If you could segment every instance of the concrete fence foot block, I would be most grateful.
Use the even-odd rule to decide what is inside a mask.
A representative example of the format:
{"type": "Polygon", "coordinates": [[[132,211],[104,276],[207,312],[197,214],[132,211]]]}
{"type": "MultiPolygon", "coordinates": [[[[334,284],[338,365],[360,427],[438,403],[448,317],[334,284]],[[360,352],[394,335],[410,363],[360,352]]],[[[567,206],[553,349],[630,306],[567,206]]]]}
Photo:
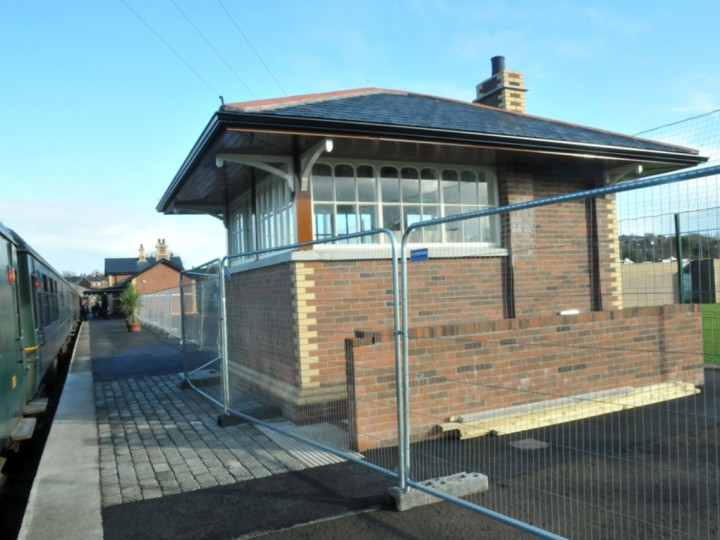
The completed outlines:
{"type": "Polygon", "coordinates": [[[211,386],[220,384],[221,380],[220,372],[213,369],[205,369],[194,373],[192,373],[188,379],[183,379],[180,383],[180,388],[185,389],[190,388],[190,383],[197,387],[211,386]]]}
{"type": "MultiPolygon", "coordinates": [[[[277,418],[281,416],[281,410],[279,407],[271,406],[261,406],[252,409],[244,410],[241,412],[254,419],[261,420],[265,420],[277,418]]],[[[220,414],[217,418],[218,425],[222,427],[226,427],[250,422],[251,421],[244,418],[233,414],[220,414]]]]}
{"type": "MultiPolygon", "coordinates": [[[[468,495],[489,490],[488,476],[478,473],[461,472],[454,475],[427,480],[418,484],[458,498],[464,497],[468,495]]],[[[394,499],[397,511],[401,511],[442,501],[441,498],[416,488],[411,487],[405,492],[397,488],[391,488],[389,494],[394,499]]]]}

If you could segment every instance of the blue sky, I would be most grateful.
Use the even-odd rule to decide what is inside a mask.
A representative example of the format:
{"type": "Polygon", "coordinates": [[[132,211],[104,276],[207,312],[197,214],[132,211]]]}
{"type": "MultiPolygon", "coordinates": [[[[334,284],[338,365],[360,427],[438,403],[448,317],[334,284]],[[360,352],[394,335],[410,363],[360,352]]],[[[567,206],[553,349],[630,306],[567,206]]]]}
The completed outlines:
{"type": "Polygon", "coordinates": [[[88,272],[103,270],[105,257],[134,257],[141,242],[150,251],[160,237],[190,266],[224,254],[224,228],[215,218],[159,215],[154,208],[215,110],[220,106],[220,95],[230,102],[371,86],[418,92],[472,101],[475,85],[489,76],[491,56],[505,55],[507,68],[524,72],[530,114],[631,134],[720,108],[719,2],[706,0],[684,2],[568,1],[365,0],[361,1],[117,0],[78,1],[0,0],[0,187],[0,221],[18,232],[60,271],[88,272]]]}

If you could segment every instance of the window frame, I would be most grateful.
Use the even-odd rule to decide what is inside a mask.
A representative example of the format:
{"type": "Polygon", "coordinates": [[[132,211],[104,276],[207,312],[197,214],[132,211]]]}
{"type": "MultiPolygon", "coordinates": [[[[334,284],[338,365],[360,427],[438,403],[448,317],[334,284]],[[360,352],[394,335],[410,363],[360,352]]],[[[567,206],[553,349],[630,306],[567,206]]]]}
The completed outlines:
{"type": "MultiPolygon", "coordinates": [[[[355,205],[356,225],[354,232],[367,229],[360,219],[360,208],[373,206],[375,225],[369,228],[388,228],[400,239],[405,229],[410,223],[465,213],[498,206],[498,186],[496,173],[491,167],[453,164],[361,160],[323,157],[316,162],[310,174],[309,190],[312,203],[313,239],[318,240],[342,234],[341,228],[338,224],[338,207],[355,205]],[[349,166],[354,172],[354,201],[349,201],[346,196],[339,199],[336,178],[348,178],[335,174],[338,166],[349,166]],[[316,172],[319,167],[329,167],[333,200],[316,198],[316,172]],[[368,167],[373,173],[375,200],[371,202],[360,198],[359,178],[369,178],[364,175],[358,175],[358,169],[368,167]],[[475,175],[475,189],[479,190],[482,184],[487,188],[485,192],[476,191],[476,202],[468,203],[461,199],[463,172],[475,175]],[[446,171],[455,171],[457,175],[457,202],[445,202],[444,175],[446,171]],[[328,216],[328,210],[332,208],[332,231],[318,231],[318,213],[316,209],[321,207],[325,211],[323,215],[328,216]],[[407,201],[403,196],[403,189],[411,190],[416,179],[418,201],[407,201]],[[435,192],[424,193],[423,187],[427,181],[435,183],[435,192]],[[391,185],[396,178],[387,175],[392,168],[397,172],[396,189],[391,185]],[[399,224],[386,223],[391,214],[399,217],[399,224]],[[434,171],[434,178],[424,178],[430,171],[434,171]],[[414,171],[418,172],[415,177],[403,179],[414,171]],[[423,198],[426,194],[430,196],[427,203],[423,198]],[[410,220],[409,215],[413,215],[417,218],[410,220]],[[481,201],[484,194],[487,202],[481,201]],[[457,209],[456,213],[448,212],[457,209]]],[[[499,217],[495,215],[416,229],[409,239],[410,243],[442,245],[480,245],[490,247],[501,247],[499,217]],[[478,240],[467,239],[465,232],[458,238],[451,238],[450,227],[458,228],[462,231],[477,231],[478,240]],[[476,220],[482,220],[478,227],[476,220]]],[[[383,239],[353,239],[355,243],[387,242],[383,239]]],[[[327,193],[328,187],[326,181],[323,189],[327,193]]]]}
{"type": "Polygon", "coordinates": [[[255,186],[233,200],[229,206],[228,226],[229,254],[234,255],[295,244],[297,235],[296,226],[296,209],[294,193],[290,189],[285,178],[268,173],[255,186]]]}

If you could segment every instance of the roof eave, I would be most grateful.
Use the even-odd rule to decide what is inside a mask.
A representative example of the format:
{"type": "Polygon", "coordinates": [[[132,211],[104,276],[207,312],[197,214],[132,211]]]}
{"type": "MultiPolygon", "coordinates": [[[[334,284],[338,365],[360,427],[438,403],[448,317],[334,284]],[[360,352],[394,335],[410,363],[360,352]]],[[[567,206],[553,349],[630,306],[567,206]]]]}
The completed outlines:
{"type": "Polygon", "coordinates": [[[432,128],[302,117],[246,113],[217,112],[216,115],[219,121],[232,127],[257,129],[259,131],[286,131],[290,133],[300,132],[310,135],[336,135],[399,138],[427,142],[477,144],[490,147],[558,153],[620,158],[632,160],[654,160],[686,166],[691,166],[706,162],[707,158],[691,153],[663,151],[548,139],[544,139],[432,128]]]}
{"type": "Polygon", "coordinates": [[[171,213],[172,201],[196,163],[225,128],[324,136],[336,135],[400,139],[431,143],[450,143],[480,145],[486,147],[592,157],[611,158],[633,161],[651,161],[675,165],[679,168],[695,166],[708,160],[696,153],[663,151],[550,139],[543,139],[453,130],[318,118],[220,110],[214,114],[156,207],[157,212],[171,213]]]}
{"type": "Polygon", "coordinates": [[[182,185],[186,176],[192,169],[195,165],[196,161],[202,156],[206,149],[222,131],[223,125],[219,118],[220,114],[217,111],[212,117],[196,142],[159,202],[156,207],[156,211],[163,213],[173,213],[168,211],[171,205],[172,200],[182,185]]]}

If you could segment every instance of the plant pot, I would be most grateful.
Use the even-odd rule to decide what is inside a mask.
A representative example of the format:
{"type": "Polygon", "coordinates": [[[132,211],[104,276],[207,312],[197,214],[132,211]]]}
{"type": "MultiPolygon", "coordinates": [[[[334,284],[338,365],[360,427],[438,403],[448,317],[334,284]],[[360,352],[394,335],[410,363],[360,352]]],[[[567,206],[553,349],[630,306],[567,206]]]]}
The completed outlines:
{"type": "Polygon", "coordinates": [[[136,332],[140,331],[141,326],[141,322],[137,322],[133,323],[127,323],[127,327],[129,332],[136,332]]]}

